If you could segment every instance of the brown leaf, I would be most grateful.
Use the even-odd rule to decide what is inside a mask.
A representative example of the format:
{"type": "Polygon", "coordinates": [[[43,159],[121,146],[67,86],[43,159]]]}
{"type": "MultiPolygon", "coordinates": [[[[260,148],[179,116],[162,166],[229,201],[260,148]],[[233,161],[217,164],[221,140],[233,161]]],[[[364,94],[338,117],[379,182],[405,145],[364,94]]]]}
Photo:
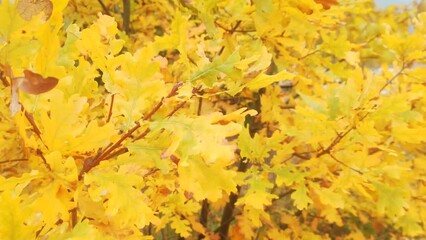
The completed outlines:
{"type": "Polygon", "coordinates": [[[49,0],[20,0],[18,3],[17,8],[20,16],[24,19],[28,21],[30,21],[32,17],[41,13],[42,12],[44,12],[44,18],[43,18],[45,21],[49,19],[52,13],[53,5],[51,1],[49,0]]]}
{"type": "Polygon", "coordinates": [[[57,85],[58,81],[58,79],[54,77],[50,77],[44,78],[39,74],[33,72],[29,70],[24,70],[24,77],[18,77],[13,79],[15,80],[12,81],[14,85],[16,85],[18,89],[26,93],[33,94],[40,94],[48,91],[52,89],[57,85]]]}
{"type": "Polygon", "coordinates": [[[323,7],[323,8],[327,10],[328,9],[333,5],[337,5],[338,3],[338,1],[336,0],[313,0],[317,3],[321,4],[323,7]]]}

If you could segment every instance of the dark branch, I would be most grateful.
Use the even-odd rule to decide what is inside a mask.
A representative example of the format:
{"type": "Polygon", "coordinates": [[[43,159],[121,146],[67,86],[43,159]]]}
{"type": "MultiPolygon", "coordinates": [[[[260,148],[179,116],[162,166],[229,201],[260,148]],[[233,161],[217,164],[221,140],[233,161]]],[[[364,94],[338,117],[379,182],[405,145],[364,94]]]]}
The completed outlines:
{"type": "Polygon", "coordinates": [[[130,33],[130,0],[123,0],[123,16],[122,14],[123,20],[123,28],[127,35],[128,34],[130,33]]]}
{"type": "MultiPolygon", "coordinates": [[[[232,221],[235,207],[235,203],[237,202],[241,188],[241,186],[237,186],[237,192],[235,193],[231,193],[229,197],[229,201],[226,205],[224,209],[219,230],[218,228],[220,238],[223,240],[223,239],[227,239],[228,235],[229,228],[231,221],[232,221]]],[[[249,162],[244,159],[245,158],[241,159],[240,160],[238,168],[238,172],[244,172],[247,170],[248,164],[249,162]]]]}
{"type": "Polygon", "coordinates": [[[102,0],[98,0],[98,1],[102,8],[104,13],[108,15],[110,15],[110,13],[108,9],[105,4],[104,4],[102,0]]]}

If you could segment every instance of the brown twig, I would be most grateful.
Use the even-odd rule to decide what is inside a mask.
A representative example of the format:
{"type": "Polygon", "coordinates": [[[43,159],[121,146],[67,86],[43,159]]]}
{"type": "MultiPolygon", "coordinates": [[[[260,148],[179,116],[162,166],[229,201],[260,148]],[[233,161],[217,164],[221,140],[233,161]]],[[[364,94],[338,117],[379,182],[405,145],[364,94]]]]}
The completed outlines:
{"type": "Polygon", "coordinates": [[[127,152],[128,150],[127,148],[123,147],[120,148],[112,153],[105,157],[104,160],[113,158],[117,156],[127,152]]]}
{"type": "Polygon", "coordinates": [[[41,150],[39,149],[38,148],[36,152],[37,154],[43,161],[43,162],[48,170],[51,171],[52,171],[52,170],[51,166],[47,163],[47,161],[44,156],[41,150]]]}
{"type": "Polygon", "coordinates": [[[129,34],[130,32],[130,0],[123,0],[123,15],[122,13],[123,21],[123,28],[126,34],[129,34]]]}
{"type": "Polygon", "coordinates": [[[150,131],[151,131],[148,127],[145,131],[133,139],[133,142],[140,139],[144,138],[150,131]]]}
{"type": "Polygon", "coordinates": [[[329,145],[328,147],[320,151],[317,155],[317,157],[319,157],[325,154],[326,154],[330,153],[333,148],[348,134],[354,129],[356,128],[352,126],[353,127],[351,127],[343,133],[337,133],[337,135],[329,145]]]}
{"type": "Polygon", "coordinates": [[[391,79],[387,80],[383,87],[379,90],[379,94],[389,85],[400,75],[402,74],[405,69],[405,63],[403,66],[391,79]]]}
{"type": "Polygon", "coordinates": [[[141,119],[146,120],[147,120],[151,118],[160,108],[163,104],[163,102],[164,98],[162,98],[158,104],[147,114],[141,119]]]}
{"type": "Polygon", "coordinates": [[[74,227],[77,223],[77,208],[74,208],[69,211],[71,215],[71,226],[74,227]]]}
{"type": "Polygon", "coordinates": [[[298,60],[302,60],[314,54],[315,54],[321,50],[318,49],[316,50],[315,50],[311,52],[310,52],[303,56],[298,59],[298,60]]]}
{"type": "Polygon", "coordinates": [[[10,85],[6,78],[5,77],[3,73],[4,72],[0,70],[0,79],[5,87],[9,87],[10,85]]]}
{"type": "Polygon", "coordinates": [[[184,7],[191,11],[194,15],[198,15],[199,12],[198,9],[197,9],[191,5],[189,4],[190,3],[184,0],[179,0],[180,4],[184,7]]]}
{"type": "Polygon", "coordinates": [[[241,23],[240,19],[237,23],[236,28],[235,26],[231,29],[228,28],[223,25],[217,21],[215,21],[215,24],[219,27],[226,31],[231,33],[235,32],[246,33],[250,32],[254,32],[256,31],[255,29],[245,30],[241,29],[237,29],[241,23]]]}
{"type": "Polygon", "coordinates": [[[41,136],[41,132],[37,126],[31,113],[27,112],[24,108],[25,107],[21,106],[25,114],[25,116],[31,125],[33,129],[34,133],[35,133],[42,143],[46,148],[47,149],[49,149],[47,145],[44,142],[41,136]]]}
{"type": "Polygon", "coordinates": [[[333,155],[330,153],[327,154],[332,158],[332,159],[346,167],[360,174],[361,175],[363,175],[363,171],[362,173],[361,171],[354,168],[339,160],[333,155]]]}
{"type": "Polygon", "coordinates": [[[109,111],[106,122],[108,123],[110,120],[112,115],[112,111],[114,103],[115,94],[112,94],[111,97],[111,99],[109,111]]]}
{"type": "Polygon", "coordinates": [[[110,13],[108,9],[105,4],[104,4],[102,0],[98,0],[98,1],[102,8],[104,13],[108,15],[110,15],[110,13]]]}
{"type": "Polygon", "coordinates": [[[32,115],[28,112],[24,110],[25,111],[25,115],[27,119],[30,123],[31,124],[33,129],[37,136],[41,139],[41,132],[37,126],[32,115]]]}
{"type": "Polygon", "coordinates": [[[1,161],[0,160],[0,164],[15,162],[20,162],[27,161],[30,159],[26,158],[22,158],[18,159],[13,159],[1,161]]]}
{"type": "MultiPolygon", "coordinates": [[[[238,20],[234,27],[227,32],[230,32],[231,34],[234,33],[237,28],[238,28],[242,21],[240,20],[238,20]]],[[[222,46],[218,53],[218,55],[221,55],[225,47],[226,46],[222,46]]]]}
{"type": "MultiPolygon", "coordinates": [[[[81,180],[84,174],[91,170],[93,168],[97,166],[100,162],[113,156],[121,150],[114,151],[118,148],[121,147],[122,143],[141,127],[140,123],[136,121],[136,125],[125,133],[116,143],[108,145],[107,147],[100,151],[99,151],[97,156],[88,158],[84,162],[83,167],[79,174],[79,179],[81,180]]],[[[158,104],[146,115],[141,119],[145,121],[150,119],[160,108],[163,104],[163,97],[158,104]]],[[[171,91],[166,97],[167,98],[171,97],[177,94],[178,89],[184,83],[180,82],[175,84],[171,91]]],[[[149,131],[149,127],[143,134],[137,137],[139,139],[145,136],[149,131]]]]}
{"type": "Polygon", "coordinates": [[[181,102],[179,105],[178,105],[168,114],[167,114],[166,118],[170,118],[172,116],[181,108],[186,104],[186,101],[181,102]]]}

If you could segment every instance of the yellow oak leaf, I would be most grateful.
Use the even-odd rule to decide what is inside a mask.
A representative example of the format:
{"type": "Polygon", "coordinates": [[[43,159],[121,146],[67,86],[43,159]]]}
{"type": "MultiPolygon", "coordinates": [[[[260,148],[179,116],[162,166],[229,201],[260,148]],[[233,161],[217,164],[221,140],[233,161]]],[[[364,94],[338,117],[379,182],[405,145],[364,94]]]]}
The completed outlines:
{"type": "Polygon", "coordinates": [[[59,232],[59,231],[55,233],[50,235],[49,237],[53,239],[64,240],[80,240],[89,238],[95,240],[101,240],[106,239],[106,237],[102,235],[99,231],[97,227],[89,223],[89,221],[85,220],[86,221],[78,222],[72,229],[72,231],[68,232],[59,232]]]}
{"type": "Polygon", "coordinates": [[[30,213],[31,213],[28,208],[22,206],[21,203],[22,199],[16,196],[10,191],[5,191],[0,193],[0,234],[1,238],[6,240],[25,239],[34,239],[35,237],[36,226],[33,226],[26,224],[26,221],[30,213]]]}
{"type": "Polygon", "coordinates": [[[24,26],[27,23],[23,19],[19,17],[19,15],[17,7],[17,3],[15,0],[14,2],[10,1],[1,1],[0,4],[0,14],[2,17],[2,21],[0,22],[0,43],[4,41],[5,40],[9,40],[10,34],[24,26]],[[1,39],[4,38],[3,41],[1,39]]]}
{"type": "Polygon", "coordinates": [[[45,111],[40,111],[40,122],[38,125],[43,129],[42,136],[45,143],[51,151],[60,150],[63,154],[75,151],[79,151],[84,152],[99,148],[108,143],[111,136],[115,134],[113,125],[109,123],[99,127],[97,121],[92,121],[88,123],[80,116],[85,112],[87,105],[87,101],[85,97],[80,97],[77,95],[73,95],[68,99],[64,99],[64,95],[60,90],[49,92],[50,104],[49,112],[45,111]]]}
{"type": "Polygon", "coordinates": [[[294,204],[296,207],[296,208],[300,210],[307,209],[308,205],[313,203],[312,199],[307,195],[307,189],[305,185],[303,184],[299,184],[295,189],[295,191],[291,194],[291,198],[294,200],[294,204]]]}
{"type": "Polygon", "coordinates": [[[180,216],[175,216],[171,218],[171,226],[180,236],[185,238],[189,237],[191,232],[190,223],[189,221],[185,219],[181,219],[180,216]]]}
{"type": "Polygon", "coordinates": [[[380,214],[384,214],[390,217],[399,217],[405,214],[406,210],[405,209],[409,206],[407,198],[407,188],[401,188],[401,186],[390,186],[386,184],[378,182],[373,183],[378,194],[377,205],[377,210],[380,214]]]}
{"type": "Polygon", "coordinates": [[[273,199],[277,199],[279,197],[274,194],[270,194],[270,190],[273,186],[273,184],[263,179],[257,177],[253,177],[253,178],[246,182],[250,185],[250,187],[242,198],[241,196],[236,203],[238,205],[243,205],[247,206],[251,208],[260,210],[267,206],[271,205],[273,199]]]}
{"type": "Polygon", "coordinates": [[[129,224],[134,224],[140,228],[152,222],[157,220],[152,209],[147,204],[147,198],[141,191],[143,184],[143,177],[133,174],[125,174],[109,172],[103,172],[91,171],[84,176],[84,183],[90,186],[88,190],[90,197],[96,202],[103,205],[105,209],[105,215],[111,219],[118,226],[123,227],[129,224]]]}
{"type": "Polygon", "coordinates": [[[236,174],[234,171],[227,170],[218,164],[207,164],[199,158],[196,157],[189,159],[185,162],[179,164],[178,168],[179,178],[179,182],[182,188],[187,191],[193,193],[194,198],[200,201],[206,198],[213,202],[218,200],[223,196],[223,191],[227,193],[236,192],[236,184],[233,179],[236,174]]]}
{"type": "Polygon", "coordinates": [[[426,129],[425,127],[411,128],[407,127],[407,126],[395,124],[392,128],[392,134],[395,138],[396,139],[402,142],[417,144],[424,142],[426,142],[426,129]]]}
{"type": "Polygon", "coordinates": [[[263,88],[270,85],[275,82],[283,81],[287,80],[291,80],[293,79],[295,75],[285,70],[283,70],[278,73],[274,75],[269,75],[262,73],[257,76],[252,80],[248,82],[245,86],[246,87],[251,90],[257,90],[261,88],[263,88]]]}

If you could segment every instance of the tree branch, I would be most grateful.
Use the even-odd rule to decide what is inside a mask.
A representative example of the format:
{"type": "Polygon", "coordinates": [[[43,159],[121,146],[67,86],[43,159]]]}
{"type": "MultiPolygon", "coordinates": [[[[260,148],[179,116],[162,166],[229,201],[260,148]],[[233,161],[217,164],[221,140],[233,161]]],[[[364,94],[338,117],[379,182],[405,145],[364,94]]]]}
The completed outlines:
{"type": "Polygon", "coordinates": [[[130,0],[123,0],[123,15],[122,13],[123,21],[123,28],[127,35],[128,34],[130,33],[130,0]]]}
{"type": "Polygon", "coordinates": [[[108,9],[105,4],[104,4],[102,0],[98,0],[98,2],[101,6],[103,10],[103,11],[106,15],[110,15],[110,13],[108,9]]]}
{"type": "MultiPolygon", "coordinates": [[[[84,174],[91,170],[93,168],[97,166],[102,161],[122,153],[128,151],[124,149],[120,149],[115,151],[117,148],[121,147],[122,143],[141,127],[140,123],[136,121],[136,125],[125,133],[116,143],[108,145],[107,147],[100,151],[98,153],[95,157],[90,157],[85,160],[83,164],[83,168],[81,170],[79,174],[79,180],[81,180],[84,174]]],[[[158,104],[146,115],[140,119],[145,121],[150,119],[160,108],[163,104],[163,97],[158,104]]],[[[175,84],[171,91],[166,97],[167,98],[171,97],[177,94],[179,88],[184,83],[180,82],[175,84]]],[[[148,127],[141,135],[136,138],[139,139],[146,136],[147,132],[148,134],[150,130],[148,127]]],[[[175,109],[173,112],[168,114],[167,116],[174,115],[175,109]]]]}
{"type": "MultiPolygon", "coordinates": [[[[222,240],[227,239],[228,235],[229,227],[232,220],[235,207],[235,204],[238,199],[241,188],[241,186],[237,186],[237,192],[235,193],[231,193],[229,197],[229,201],[226,205],[224,209],[219,230],[219,235],[222,240]]],[[[245,158],[241,158],[239,164],[237,172],[244,172],[247,170],[248,164],[249,163],[245,158]]]]}

